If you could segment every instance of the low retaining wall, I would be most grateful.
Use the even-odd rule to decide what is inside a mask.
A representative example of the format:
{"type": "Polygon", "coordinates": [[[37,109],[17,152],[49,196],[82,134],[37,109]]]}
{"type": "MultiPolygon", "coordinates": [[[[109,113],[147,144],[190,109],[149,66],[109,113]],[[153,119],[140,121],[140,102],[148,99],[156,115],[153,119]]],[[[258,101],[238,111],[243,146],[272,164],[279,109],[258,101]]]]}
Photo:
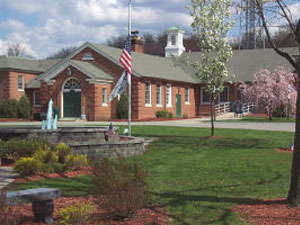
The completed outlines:
{"type": "MultiPolygon", "coordinates": [[[[75,154],[85,154],[91,159],[96,159],[100,157],[115,157],[118,155],[126,157],[130,156],[143,154],[145,151],[143,138],[129,137],[114,135],[113,137],[109,137],[109,132],[108,127],[62,127],[55,130],[43,130],[33,127],[28,127],[26,128],[0,128],[0,139],[7,140],[12,138],[31,139],[41,139],[49,142],[53,144],[57,144],[60,142],[64,142],[72,148],[75,154]]],[[[114,130],[118,133],[118,128],[114,130]]]]}
{"type": "Polygon", "coordinates": [[[120,137],[120,141],[111,141],[104,143],[74,143],[70,144],[70,146],[75,154],[84,154],[88,156],[88,158],[92,159],[96,159],[100,157],[104,157],[108,158],[112,157],[116,157],[119,155],[125,157],[144,154],[143,153],[145,152],[144,143],[144,139],[142,138],[125,137],[120,137]]]}
{"type": "MultiPolygon", "coordinates": [[[[94,142],[95,143],[101,143],[111,141],[108,135],[109,132],[108,127],[60,127],[56,130],[42,130],[38,128],[32,127],[32,128],[29,127],[25,128],[0,128],[0,139],[7,140],[12,138],[31,139],[39,139],[47,141],[51,143],[56,144],[60,142],[63,142],[69,145],[70,144],[75,142],[86,143],[94,142]]],[[[114,136],[112,141],[118,141],[118,136],[114,136]]]]}

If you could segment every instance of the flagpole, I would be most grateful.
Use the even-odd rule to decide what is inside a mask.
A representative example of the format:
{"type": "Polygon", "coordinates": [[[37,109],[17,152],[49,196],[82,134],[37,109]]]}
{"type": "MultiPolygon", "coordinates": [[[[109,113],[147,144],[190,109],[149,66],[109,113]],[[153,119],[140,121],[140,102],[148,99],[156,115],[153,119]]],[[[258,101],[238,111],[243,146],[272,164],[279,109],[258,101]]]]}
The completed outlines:
{"type": "MultiPolygon", "coordinates": [[[[131,75],[128,75],[129,84],[128,85],[128,135],[131,136],[131,75]]],[[[128,36],[131,37],[131,0],[129,0],[128,5],[128,36]]]]}

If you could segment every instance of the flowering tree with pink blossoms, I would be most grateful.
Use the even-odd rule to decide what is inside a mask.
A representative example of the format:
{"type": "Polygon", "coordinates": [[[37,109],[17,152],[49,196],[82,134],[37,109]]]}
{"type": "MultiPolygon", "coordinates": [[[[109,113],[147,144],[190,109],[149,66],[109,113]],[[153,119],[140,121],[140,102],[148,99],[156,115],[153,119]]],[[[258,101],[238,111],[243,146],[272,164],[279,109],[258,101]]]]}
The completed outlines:
{"type": "Polygon", "coordinates": [[[244,90],[243,95],[244,101],[250,102],[254,103],[256,112],[267,113],[270,119],[272,119],[273,114],[282,115],[287,115],[288,103],[288,87],[290,83],[290,99],[291,113],[295,116],[297,91],[295,85],[295,75],[289,70],[284,67],[279,67],[272,73],[266,69],[262,70],[254,75],[255,78],[250,85],[244,85],[244,90]]]}

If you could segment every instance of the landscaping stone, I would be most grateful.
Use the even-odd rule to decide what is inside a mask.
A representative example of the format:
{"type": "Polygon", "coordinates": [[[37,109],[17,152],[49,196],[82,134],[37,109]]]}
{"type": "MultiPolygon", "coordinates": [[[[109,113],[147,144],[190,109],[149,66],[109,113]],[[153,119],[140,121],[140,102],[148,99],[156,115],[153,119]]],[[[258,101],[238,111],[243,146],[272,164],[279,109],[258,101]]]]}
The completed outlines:
{"type": "Polygon", "coordinates": [[[49,188],[38,188],[36,189],[31,189],[11,192],[7,192],[6,195],[7,203],[13,205],[18,205],[24,203],[32,203],[32,208],[34,213],[35,221],[38,222],[45,222],[46,224],[50,224],[54,223],[52,218],[54,210],[53,199],[61,197],[61,192],[59,189],[49,188]]]}

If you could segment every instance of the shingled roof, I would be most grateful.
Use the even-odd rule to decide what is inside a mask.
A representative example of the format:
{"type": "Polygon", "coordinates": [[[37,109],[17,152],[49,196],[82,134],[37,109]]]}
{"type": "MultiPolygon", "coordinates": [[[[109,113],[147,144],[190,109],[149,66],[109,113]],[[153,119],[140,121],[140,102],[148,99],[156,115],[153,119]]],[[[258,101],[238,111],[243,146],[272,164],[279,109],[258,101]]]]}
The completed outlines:
{"type": "MultiPolygon", "coordinates": [[[[288,61],[284,57],[279,56],[273,49],[269,48],[267,49],[263,49],[241,50],[237,50],[233,51],[233,56],[230,60],[228,65],[229,75],[235,75],[235,79],[232,81],[238,81],[251,82],[254,78],[254,74],[258,72],[263,69],[267,69],[273,71],[279,66],[284,66],[292,71],[294,70],[288,61]]],[[[201,52],[193,52],[187,54],[190,61],[195,62],[201,57],[201,52]]],[[[299,55],[299,52],[298,48],[281,48],[286,52],[292,55],[299,55]]],[[[188,73],[193,74],[193,70],[186,70],[188,73]]]]}
{"type": "Polygon", "coordinates": [[[3,69],[12,69],[25,71],[27,72],[40,73],[44,72],[62,60],[57,59],[53,60],[38,60],[31,58],[16,57],[2,56],[4,55],[0,56],[0,70],[3,69]]]}
{"type": "MultiPolygon", "coordinates": [[[[132,73],[134,76],[141,77],[157,78],[162,79],[174,81],[178,81],[192,83],[198,82],[190,75],[185,72],[182,68],[178,66],[174,66],[174,62],[171,59],[142,53],[132,52],[132,69],[133,67],[132,73]]],[[[69,56],[71,58],[79,52],[86,47],[90,47],[96,51],[100,54],[107,58],[121,67],[122,67],[119,61],[122,49],[117,48],[113,47],[105,46],[87,42],[76,51],[69,56]]]]}

